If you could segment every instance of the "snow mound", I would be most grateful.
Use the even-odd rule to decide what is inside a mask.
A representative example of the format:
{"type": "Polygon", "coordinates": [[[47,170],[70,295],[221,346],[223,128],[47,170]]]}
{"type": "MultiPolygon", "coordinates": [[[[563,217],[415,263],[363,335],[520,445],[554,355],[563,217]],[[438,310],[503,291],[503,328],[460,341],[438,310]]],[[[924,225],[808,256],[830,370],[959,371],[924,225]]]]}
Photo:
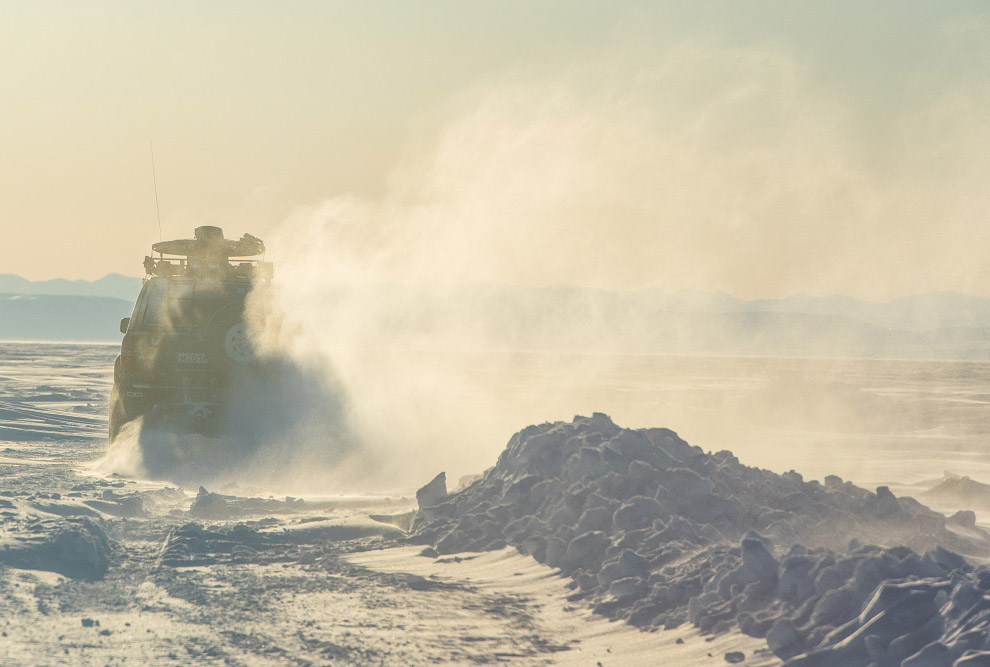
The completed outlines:
{"type": "Polygon", "coordinates": [[[0,537],[0,562],[16,568],[50,571],[69,577],[90,580],[101,579],[106,575],[117,547],[105,533],[101,520],[87,514],[98,515],[90,509],[80,505],[55,503],[34,503],[23,505],[4,500],[0,537]]]}
{"type": "Polygon", "coordinates": [[[766,638],[769,648],[792,665],[951,664],[969,651],[990,650],[990,569],[972,567],[958,552],[973,555],[990,553],[990,534],[971,529],[964,538],[946,527],[946,518],[910,498],[897,498],[884,486],[872,493],[829,475],[825,484],[806,482],[794,471],[782,475],[742,465],[730,452],[705,453],[666,429],[623,430],[601,413],[591,417],[529,427],[513,436],[495,466],[465,489],[419,513],[413,528],[413,542],[431,545],[439,554],[496,549],[509,544],[572,577],[573,600],[586,600],[598,613],[645,628],[674,627],[686,621],[712,633],[737,626],[747,634],[766,638]]]}

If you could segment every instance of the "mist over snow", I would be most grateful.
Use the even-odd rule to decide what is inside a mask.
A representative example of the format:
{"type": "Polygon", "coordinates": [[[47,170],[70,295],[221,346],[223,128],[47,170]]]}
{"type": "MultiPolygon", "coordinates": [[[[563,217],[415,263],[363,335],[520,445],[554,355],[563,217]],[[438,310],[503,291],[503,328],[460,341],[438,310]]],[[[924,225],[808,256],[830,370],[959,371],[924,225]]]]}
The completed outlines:
{"type": "MultiPolygon", "coordinates": [[[[367,456],[408,479],[451,457],[463,462],[480,441],[489,452],[509,434],[493,429],[509,412],[504,398],[481,384],[471,369],[442,364],[413,373],[401,362],[402,350],[601,350],[612,352],[987,358],[986,318],[945,319],[945,310],[928,303],[906,313],[892,298],[943,289],[982,294],[989,269],[972,251],[973,233],[984,223],[989,188],[974,188],[986,178],[980,147],[990,142],[990,125],[979,110],[989,97],[986,59],[967,60],[980,46],[985,25],[952,23],[935,30],[933,52],[941,65],[965,64],[941,74],[919,69],[903,80],[910,103],[879,125],[795,46],[772,39],[743,42],[715,29],[694,29],[675,37],[675,23],[658,40],[629,21],[607,44],[570,62],[518,67],[489,78],[452,99],[435,117],[422,121],[379,199],[345,195],[300,208],[266,239],[282,286],[280,307],[293,331],[268,342],[303,365],[319,359],[334,369],[367,456]],[[888,303],[864,318],[862,302],[821,299],[833,293],[888,303]],[[739,307],[737,299],[783,297],[797,293],[811,296],[739,307]],[[455,397],[477,396],[485,414],[455,397]],[[924,97],[910,93],[913,86],[927,86],[924,97]]],[[[605,360],[584,382],[608,375],[611,364],[605,360]]]]}
{"type": "Polygon", "coordinates": [[[981,148],[990,143],[990,125],[979,111],[990,98],[986,59],[966,49],[984,42],[979,24],[966,28],[955,24],[935,34],[943,66],[978,57],[931,80],[928,70],[905,75],[904,87],[930,85],[924,98],[900,109],[872,134],[863,133],[863,110],[841,90],[827,84],[792,48],[771,42],[742,45],[703,31],[664,41],[631,30],[619,33],[612,45],[551,71],[521,67],[480,84],[450,101],[435,131],[427,127],[409,144],[381,200],[339,197],[297,212],[272,240],[273,256],[285,256],[299,272],[313,271],[325,282],[378,280],[432,284],[483,283],[722,291],[744,298],[839,294],[877,300],[938,289],[983,294],[988,270],[969,248],[988,208],[981,148]]]}

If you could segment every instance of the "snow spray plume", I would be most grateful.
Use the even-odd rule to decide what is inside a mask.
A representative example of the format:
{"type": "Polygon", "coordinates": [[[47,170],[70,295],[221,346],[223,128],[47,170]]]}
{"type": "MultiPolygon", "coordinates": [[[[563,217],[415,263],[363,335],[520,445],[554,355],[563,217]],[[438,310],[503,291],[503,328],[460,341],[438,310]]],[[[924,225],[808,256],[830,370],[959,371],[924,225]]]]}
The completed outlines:
{"type": "Polygon", "coordinates": [[[341,390],[330,381],[333,373],[315,366],[304,368],[284,358],[268,358],[257,367],[240,371],[230,380],[232,388],[222,426],[209,436],[173,431],[142,419],[127,423],[106,456],[96,466],[96,470],[105,474],[115,472],[154,479],[162,479],[189,486],[235,483],[274,493],[334,493],[346,490],[347,459],[357,443],[347,428],[341,390]]]}
{"type": "MultiPolygon", "coordinates": [[[[310,356],[303,365],[273,345],[280,339],[280,314],[273,306],[271,286],[257,284],[249,295],[253,334],[257,359],[250,363],[232,365],[227,372],[225,405],[220,422],[208,437],[180,431],[153,415],[127,424],[106,457],[97,464],[97,470],[168,480],[185,485],[212,484],[231,482],[246,483],[271,492],[324,493],[342,490],[335,476],[347,479],[345,461],[357,444],[346,423],[344,394],[326,360],[319,356],[310,356]]],[[[169,328],[202,321],[206,337],[218,338],[215,320],[221,332],[242,317],[237,309],[215,313],[211,310],[196,314],[193,300],[169,299],[159,315],[169,328]]],[[[146,352],[156,354],[162,351],[154,346],[146,352]]]]}
{"type": "MultiPolygon", "coordinates": [[[[350,397],[347,412],[365,447],[361,453],[382,482],[423,480],[441,467],[450,473],[474,471],[490,463],[518,425],[604,409],[632,425],[658,424],[663,407],[647,422],[597,402],[590,387],[614,366],[608,359],[559,377],[546,377],[530,396],[470,351],[510,353],[521,349],[615,351],[625,333],[677,327],[659,317],[598,310],[591,300],[578,319],[559,302],[581,298],[561,290],[528,310],[519,307],[536,286],[575,285],[606,289],[725,290],[744,298],[840,292],[871,299],[926,290],[936,276],[944,286],[965,291],[987,277],[985,261],[974,271],[965,230],[980,229],[990,187],[971,188],[975,178],[985,183],[985,169],[973,149],[954,153],[945,147],[986,146],[990,128],[984,116],[972,112],[988,91],[941,81],[933,99],[901,111],[875,140],[861,136],[856,105],[815,81],[789,51],[766,46],[727,46],[697,37],[667,48],[647,40],[608,50],[550,77],[521,74],[490,82],[452,102],[447,123],[413,144],[378,202],[340,196],[291,216],[268,244],[279,269],[283,312],[299,322],[300,335],[277,343],[298,363],[329,357],[350,397]]],[[[695,442],[703,442],[676,413],[665,422],[695,442]]],[[[536,361],[513,359],[517,371],[536,361]]]]}

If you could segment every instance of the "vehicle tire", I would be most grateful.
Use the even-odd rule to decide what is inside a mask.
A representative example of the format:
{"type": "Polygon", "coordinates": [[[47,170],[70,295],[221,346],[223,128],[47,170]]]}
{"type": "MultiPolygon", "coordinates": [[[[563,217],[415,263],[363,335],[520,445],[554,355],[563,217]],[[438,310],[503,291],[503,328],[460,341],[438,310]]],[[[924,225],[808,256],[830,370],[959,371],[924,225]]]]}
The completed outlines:
{"type": "Polygon", "coordinates": [[[109,444],[112,444],[119,434],[124,425],[128,421],[123,399],[120,395],[119,385],[115,383],[112,388],[109,401],[109,444]]]}

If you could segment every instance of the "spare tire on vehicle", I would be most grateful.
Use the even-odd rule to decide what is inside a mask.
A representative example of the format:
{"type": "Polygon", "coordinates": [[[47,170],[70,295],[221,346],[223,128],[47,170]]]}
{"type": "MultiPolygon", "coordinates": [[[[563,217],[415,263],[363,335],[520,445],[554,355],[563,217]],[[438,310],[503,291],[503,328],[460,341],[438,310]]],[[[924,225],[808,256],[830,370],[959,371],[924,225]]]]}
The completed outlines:
{"type": "Polygon", "coordinates": [[[239,367],[253,363],[258,360],[258,354],[253,338],[250,326],[245,320],[242,313],[232,309],[228,309],[220,312],[213,318],[206,328],[206,335],[211,352],[211,357],[224,366],[233,367],[239,367]]]}

